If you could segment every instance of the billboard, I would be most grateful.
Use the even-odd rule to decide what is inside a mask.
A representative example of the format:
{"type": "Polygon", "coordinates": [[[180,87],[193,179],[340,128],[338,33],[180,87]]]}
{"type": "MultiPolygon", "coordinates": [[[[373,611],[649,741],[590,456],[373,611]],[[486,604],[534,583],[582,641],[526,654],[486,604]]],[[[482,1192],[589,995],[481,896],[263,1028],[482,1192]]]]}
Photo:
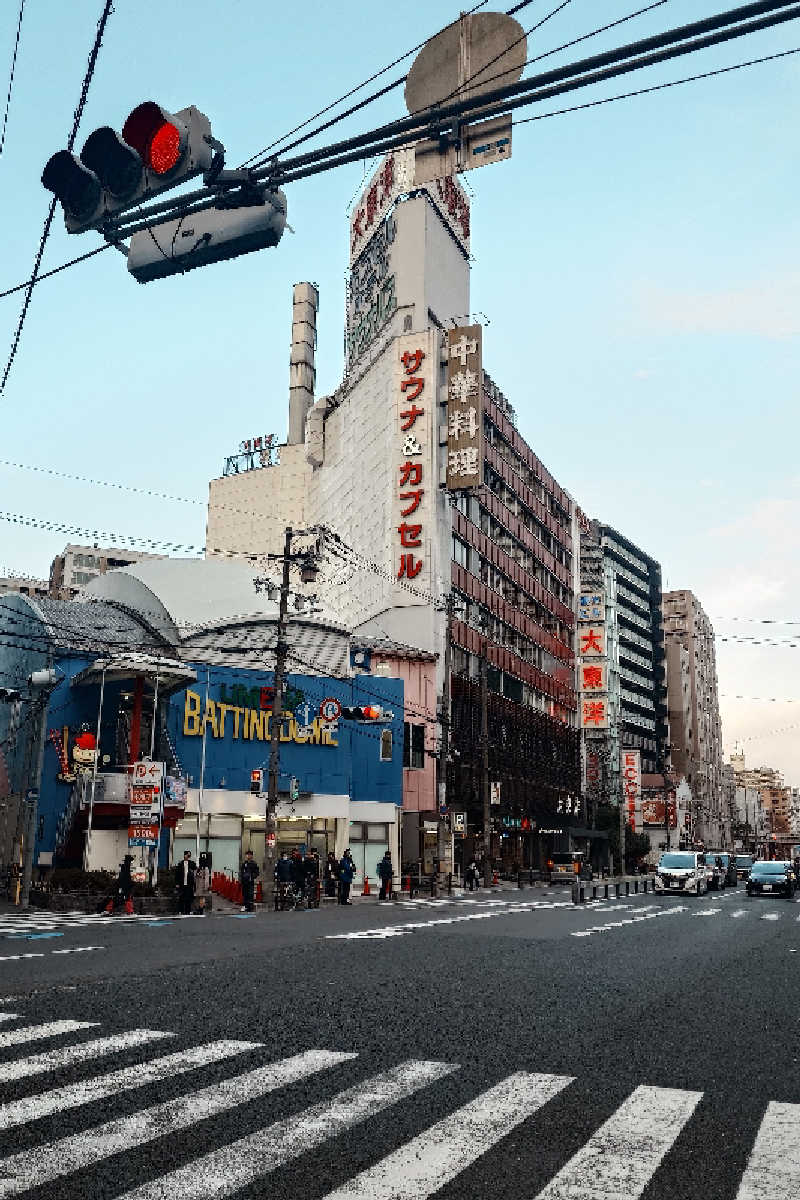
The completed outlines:
{"type": "MultiPolygon", "coordinates": [[[[665,802],[663,798],[647,798],[642,801],[642,824],[665,827],[665,802]]],[[[669,827],[675,829],[678,823],[677,816],[677,805],[673,794],[670,794],[667,804],[669,819],[669,827]]]]}
{"type": "Polygon", "coordinates": [[[636,820],[636,812],[641,800],[641,756],[638,750],[623,750],[620,757],[623,802],[627,810],[629,823],[635,830],[636,820]]]}
{"type": "Polygon", "coordinates": [[[483,484],[483,384],[482,359],[482,328],[479,324],[448,329],[447,354],[447,458],[446,487],[451,491],[477,487],[483,484]]]}

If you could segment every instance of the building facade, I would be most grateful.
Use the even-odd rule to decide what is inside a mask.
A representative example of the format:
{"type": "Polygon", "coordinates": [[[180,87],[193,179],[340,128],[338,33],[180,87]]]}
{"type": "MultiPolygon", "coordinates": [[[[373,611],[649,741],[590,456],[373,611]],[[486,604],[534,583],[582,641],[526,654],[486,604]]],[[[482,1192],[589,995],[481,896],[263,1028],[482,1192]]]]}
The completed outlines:
{"type": "MultiPolygon", "coordinates": [[[[412,152],[388,154],[355,207],[350,224],[351,259],[346,301],[346,370],[334,395],[314,397],[312,333],[319,298],[304,284],[295,289],[288,440],[277,465],[211,481],[209,498],[208,554],[279,552],[285,526],[325,526],[328,561],[317,591],[360,639],[383,638],[436,656],[436,693],[452,692],[451,753],[447,768],[447,808],[467,816],[462,853],[472,854],[490,834],[494,857],[533,866],[549,851],[556,817],[579,822],[579,741],[576,727],[573,503],[517,429],[515,410],[483,368],[475,325],[470,325],[470,201],[455,178],[414,186],[412,152]],[[471,441],[467,451],[453,452],[448,405],[460,386],[465,390],[458,424],[471,441]],[[489,830],[484,829],[484,801],[491,783],[495,800],[489,830]],[[446,643],[450,641],[452,668],[445,682],[446,643]],[[453,487],[454,464],[467,472],[453,487]],[[455,384],[454,354],[464,358],[455,384]],[[481,700],[482,672],[486,677],[486,704],[481,700]]],[[[443,865],[452,862],[453,841],[449,838],[443,865]]]]}
{"type": "Polygon", "coordinates": [[[69,544],[51,562],[48,592],[53,599],[70,600],[94,579],[110,570],[117,569],[139,561],[164,557],[126,549],[69,544]]]}
{"type": "Polygon", "coordinates": [[[21,576],[9,575],[0,577],[0,596],[8,594],[19,594],[27,596],[49,596],[49,581],[41,580],[28,576],[21,576]]]}
{"type": "Polygon", "coordinates": [[[731,819],[729,786],[727,790],[723,787],[722,743],[713,627],[696,596],[689,589],[666,592],[663,598],[672,758],[674,768],[686,777],[692,792],[695,837],[712,847],[729,845],[731,819]]]}

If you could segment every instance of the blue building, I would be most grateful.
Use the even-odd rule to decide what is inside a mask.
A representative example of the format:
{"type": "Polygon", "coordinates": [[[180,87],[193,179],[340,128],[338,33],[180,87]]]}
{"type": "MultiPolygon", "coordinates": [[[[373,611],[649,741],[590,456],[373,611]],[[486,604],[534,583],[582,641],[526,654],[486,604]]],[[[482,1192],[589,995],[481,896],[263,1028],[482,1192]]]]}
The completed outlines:
{"type": "MultiPolygon", "coordinates": [[[[266,788],[272,709],[276,603],[255,593],[252,570],[243,564],[215,561],[156,560],[107,574],[90,587],[82,600],[67,602],[13,595],[0,604],[0,687],[21,686],[24,700],[18,705],[0,704],[0,804],[0,848],[7,862],[13,855],[17,804],[33,781],[32,750],[39,720],[26,696],[25,680],[34,669],[54,667],[58,680],[44,712],[45,736],[35,860],[41,866],[60,863],[113,871],[129,848],[131,764],[145,757],[165,764],[164,815],[157,854],[163,867],[186,850],[211,852],[213,869],[236,870],[246,849],[264,862],[265,796],[251,793],[251,772],[261,770],[266,788]]],[[[377,862],[387,848],[399,859],[398,829],[402,796],[403,680],[350,675],[348,633],[323,615],[296,612],[290,626],[289,666],[280,736],[278,849],[313,845],[323,854],[352,848],[360,873],[374,876],[377,862]],[[338,708],[379,707],[380,722],[323,721],[320,710],[333,714],[338,708]]],[[[136,850],[142,868],[147,851],[136,850]]]]}

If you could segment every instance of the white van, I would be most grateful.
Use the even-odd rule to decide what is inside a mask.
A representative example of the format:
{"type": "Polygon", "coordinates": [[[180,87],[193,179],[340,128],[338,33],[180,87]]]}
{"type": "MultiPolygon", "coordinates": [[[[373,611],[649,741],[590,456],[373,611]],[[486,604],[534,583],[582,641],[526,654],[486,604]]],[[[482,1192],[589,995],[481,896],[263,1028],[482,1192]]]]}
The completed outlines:
{"type": "Polygon", "coordinates": [[[660,856],[655,875],[655,892],[662,895],[666,893],[691,893],[699,895],[708,891],[708,880],[703,854],[691,851],[666,851],[660,856]]]}

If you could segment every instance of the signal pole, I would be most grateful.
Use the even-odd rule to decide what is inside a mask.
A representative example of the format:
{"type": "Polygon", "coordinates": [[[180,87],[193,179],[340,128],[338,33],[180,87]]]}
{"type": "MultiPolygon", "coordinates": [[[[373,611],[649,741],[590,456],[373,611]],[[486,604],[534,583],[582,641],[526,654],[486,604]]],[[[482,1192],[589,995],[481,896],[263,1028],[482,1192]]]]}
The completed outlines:
{"type": "Polygon", "coordinates": [[[484,837],[484,857],[483,861],[484,885],[490,888],[492,880],[491,855],[491,837],[490,824],[491,818],[489,762],[488,711],[488,691],[486,645],[485,639],[479,661],[480,673],[481,765],[480,782],[483,811],[484,837]]]}

